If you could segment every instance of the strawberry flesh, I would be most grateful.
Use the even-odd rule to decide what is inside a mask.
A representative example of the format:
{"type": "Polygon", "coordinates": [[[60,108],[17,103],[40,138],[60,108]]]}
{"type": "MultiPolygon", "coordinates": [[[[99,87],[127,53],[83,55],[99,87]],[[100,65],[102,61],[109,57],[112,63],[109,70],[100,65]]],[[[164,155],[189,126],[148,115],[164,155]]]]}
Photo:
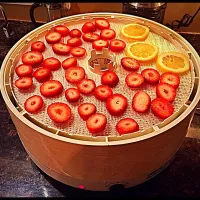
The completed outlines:
{"type": "Polygon", "coordinates": [[[174,109],[171,103],[166,100],[162,98],[154,98],[156,99],[152,100],[151,105],[151,109],[155,116],[159,117],[157,118],[165,119],[172,115],[174,111],[174,109]]]}
{"type": "Polygon", "coordinates": [[[125,81],[128,87],[133,88],[137,88],[143,85],[144,81],[144,79],[142,75],[138,73],[134,72],[133,72],[129,74],[128,74],[125,79],[125,81]]]}
{"type": "Polygon", "coordinates": [[[156,87],[156,93],[157,97],[160,97],[170,102],[170,103],[174,101],[176,96],[176,89],[172,86],[166,83],[159,83],[156,87]]]}
{"type": "Polygon", "coordinates": [[[108,72],[104,72],[101,77],[101,83],[104,85],[106,85],[110,87],[114,87],[119,83],[119,79],[116,73],[115,72],[107,71],[108,72]]]}
{"type": "Polygon", "coordinates": [[[176,89],[179,87],[180,82],[180,78],[177,74],[170,72],[166,72],[165,74],[164,72],[161,76],[160,83],[167,83],[171,85],[176,89]]]}
{"type": "Polygon", "coordinates": [[[78,108],[78,112],[80,116],[83,120],[87,120],[89,117],[95,113],[96,113],[96,106],[94,104],[90,103],[85,103],[81,104],[78,108]]]}
{"type": "Polygon", "coordinates": [[[141,74],[144,78],[145,82],[150,84],[154,84],[158,83],[160,79],[160,75],[158,71],[152,68],[148,68],[144,69],[141,73],[141,74]]]}
{"type": "Polygon", "coordinates": [[[75,88],[68,88],[65,92],[65,96],[68,101],[71,102],[77,102],[80,98],[80,92],[75,88]]]}
{"type": "Polygon", "coordinates": [[[140,67],[140,63],[136,60],[132,58],[129,57],[125,57],[121,59],[121,64],[124,69],[130,71],[137,71],[140,67]]]}
{"type": "Polygon", "coordinates": [[[151,98],[150,97],[146,92],[142,91],[138,91],[134,96],[132,102],[132,107],[134,110],[135,111],[139,113],[144,113],[148,111],[150,107],[151,102],[151,98]]]}
{"type": "Polygon", "coordinates": [[[78,83],[77,86],[78,90],[83,94],[87,95],[90,94],[95,90],[96,86],[95,82],[91,79],[84,79],[78,83]]]}
{"type": "Polygon", "coordinates": [[[33,72],[33,69],[31,65],[21,64],[15,68],[15,71],[19,78],[20,77],[31,77],[33,72]]]}
{"type": "Polygon", "coordinates": [[[112,95],[113,95],[112,89],[109,87],[105,85],[101,85],[97,87],[96,87],[94,91],[94,96],[98,99],[102,101],[106,101],[108,98],[109,97],[112,95]]]}
{"type": "Polygon", "coordinates": [[[76,84],[77,83],[84,79],[85,75],[85,71],[84,68],[77,66],[75,67],[71,67],[67,69],[65,73],[65,77],[68,82],[76,84]]]}
{"type": "Polygon", "coordinates": [[[139,130],[139,126],[137,122],[134,119],[130,118],[123,118],[125,119],[121,119],[116,125],[116,128],[117,132],[121,135],[135,132],[139,130]]]}

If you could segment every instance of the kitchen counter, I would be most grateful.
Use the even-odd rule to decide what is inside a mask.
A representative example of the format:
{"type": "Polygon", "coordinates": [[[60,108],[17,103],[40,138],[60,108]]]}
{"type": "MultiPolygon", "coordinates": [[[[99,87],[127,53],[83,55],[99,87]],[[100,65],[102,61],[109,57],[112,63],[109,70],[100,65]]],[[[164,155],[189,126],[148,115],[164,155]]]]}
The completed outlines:
{"type": "MultiPolygon", "coordinates": [[[[188,134],[171,164],[162,172],[152,179],[138,186],[122,190],[115,190],[108,192],[99,192],[87,191],[70,187],[57,181],[43,173],[30,159],[22,145],[14,125],[6,108],[6,106],[1,95],[0,96],[0,147],[0,197],[80,197],[97,197],[101,198],[110,197],[177,197],[200,197],[200,119],[199,115],[195,114],[188,132],[188,134]]],[[[20,38],[34,28],[29,22],[10,21],[18,36],[20,38]]],[[[0,30],[0,65],[13,44],[7,44],[2,30],[0,30]]],[[[200,34],[180,34],[184,37],[191,43],[200,55],[200,34]]]]}

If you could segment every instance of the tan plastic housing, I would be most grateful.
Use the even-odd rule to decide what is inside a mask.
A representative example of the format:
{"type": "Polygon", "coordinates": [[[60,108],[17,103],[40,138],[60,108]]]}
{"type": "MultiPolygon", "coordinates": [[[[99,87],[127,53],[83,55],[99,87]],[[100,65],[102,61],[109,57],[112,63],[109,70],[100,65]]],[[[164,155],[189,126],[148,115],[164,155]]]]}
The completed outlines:
{"type": "Polygon", "coordinates": [[[92,13],[73,16],[57,20],[44,25],[29,33],[14,46],[7,55],[2,65],[0,80],[1,92],[9,112],[18,132],[20,138],[28,154],[35,164],[47,174],[55,179],[68,185],[89,190],[107,191],[113,185],[118,184],[122,184],[126,187],[135,186],[153,177],[165,168],[172,160],[175,154],[180,147],[185,137],[200,97],[200,82],[199,78],[200,60],[198,55],[191,45],[178,34],[164,26],[152,21],[142,18],[128,15],[113,13],[92,13]],[[112,18],[109,20],[114,20],[114,18],[133,20],[150,27],[166,38],[177,45],[179,45],[183,52],[187,52],[195,69],[195,75],[194,86],[190,97],[187,103],[183,105],[179,112],[157,126],[151,127],[145,133],[139,133],[136,135],[130,134],[120,137],[115,136],[107,137],[92,137],[70,136],[63,132],[41,126],[29,118],[22,108],[16,104],[10,85],[10,67],[19,50],[26,44],[28,40],[32,40],[35,32],[41,32],[66,21],[72,22],[80,18],[89,19],[92,17],[99,17],[112,18]]]}

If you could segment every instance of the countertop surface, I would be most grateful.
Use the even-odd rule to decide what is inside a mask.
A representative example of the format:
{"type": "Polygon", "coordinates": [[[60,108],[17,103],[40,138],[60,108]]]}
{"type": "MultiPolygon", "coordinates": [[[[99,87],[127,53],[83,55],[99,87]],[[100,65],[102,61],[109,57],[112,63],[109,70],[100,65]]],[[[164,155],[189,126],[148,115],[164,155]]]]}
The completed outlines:
{"type": "MultiPolygon", "coordinates": [[[[0,197],[80,197],[97,197],[101,198],[108,197],[165,197],[200,197],[200,115],[195,114],[190,127],[186,138],[174,158],[171,164],[162,172],[152,179],[142,184],[131,188],[106,192],[97,192],[78,189],[65,185],[48,176],[39,169],[31,160],[23,147],[18,135],[15,127],[6,108],[4,101],[0,94],[0,177],[0,197]]],[[[34,28],[31,23],[27,22],[10,21],[11,27],[13,27],[20,38],[34,28]]],[[[0,65],[13,44],[8,44],[3,32],[1,28],[0,33],[0,65]]],[[[181,34],[185,39],[189,41],[200,55],[200,34],[181,34]]]]}

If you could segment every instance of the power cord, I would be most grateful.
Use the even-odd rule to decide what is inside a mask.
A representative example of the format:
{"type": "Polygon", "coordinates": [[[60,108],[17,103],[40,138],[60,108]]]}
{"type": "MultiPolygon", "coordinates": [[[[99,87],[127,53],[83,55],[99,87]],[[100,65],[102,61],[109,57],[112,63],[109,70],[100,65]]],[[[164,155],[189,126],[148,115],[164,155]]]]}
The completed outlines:
{"type": "Polygon", "coordinates": [[[200,9],[200,6],[193,16],[188,15],[190,14],[185,14],[181,20],[180,21],[178,20],[174,20],[172,23],[172,24],[167,23],[166,26],[174,30],[175,29],[179,29],[181,27],[188,27],[193,21],[195,17],[198,13],[200,9]]]}

